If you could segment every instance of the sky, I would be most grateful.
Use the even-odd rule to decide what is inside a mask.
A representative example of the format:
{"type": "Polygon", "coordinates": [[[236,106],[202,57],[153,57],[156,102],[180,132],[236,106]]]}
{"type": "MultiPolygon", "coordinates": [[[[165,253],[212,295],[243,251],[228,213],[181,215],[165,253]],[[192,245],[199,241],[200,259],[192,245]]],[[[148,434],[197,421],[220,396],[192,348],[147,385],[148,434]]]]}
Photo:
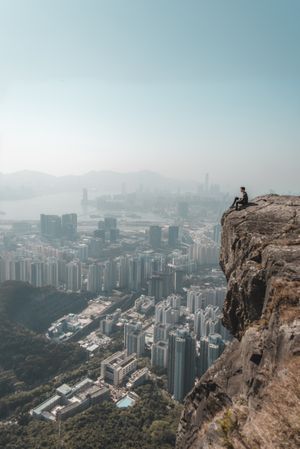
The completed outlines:
{"type": "Polygon", "coordinates": [[[86,173],[91,170],[112,170],[122,172],[142,170],[153,170],[169,177],[200,180],[208,171],[211,180],[225,187],[244,184],[263,192],[273,189],[279,192],[299,190],[300,146],[300,26],[300,0],[11,0],[0,0],[0,172],[7,173],[22,170],[35,170],[57,175],[86,173]]]}

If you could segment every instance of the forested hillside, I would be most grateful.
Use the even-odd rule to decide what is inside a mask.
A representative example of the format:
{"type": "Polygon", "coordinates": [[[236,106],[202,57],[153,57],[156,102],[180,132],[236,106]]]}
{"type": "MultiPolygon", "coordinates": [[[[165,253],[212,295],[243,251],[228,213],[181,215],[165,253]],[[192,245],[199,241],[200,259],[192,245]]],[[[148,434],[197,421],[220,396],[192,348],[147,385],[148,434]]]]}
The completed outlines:
{"type": "Polygon", "coordinates": [[[6,426],[0,432],[0,446],[9,449],[50,449],[62,447],[66,449],[168,449],[174,448],[176,430],[182,407],[169,400],[156,385],[151,382],[136,390],[141,399],[134,407],[122,410],[111,403],[104,403],[66,421],[61,424],[61,433],[59,438],[58,423],[47,423],[35,420],[28,421],[29,417],[18,424],[6,426]]]}
{"type": "Polygon", "coordinates": [[[76,344],[69,343],[59,344],[48,341],[45,336],[37,331],[44,331],[52,320],[66,312],[74,312],[80,310],[85,306],[86,300],[78,295],[69,295],[57,292],[53,289],[35,289],[27,284],[16,282],[6,282],[0,288],[0,416],[5,416],[9,411],[5,399],[7,395],[35,387],[55,375],[74,368],[86,359],[86,353],[76,344]]]}
{"type": "Polygon", "coordinates": [[[68,293],[60,292],[52,287],[34,288],[28,283],[12,281],[8,281],[1,284],[0,289],[0,318],[5,316],[11,321],[17,322],[34,331],[39,332],[45,332],[51,323],[58,318],[67,313],[76,313],[82,310],[87,304],[86,296],[74,293],[68,293]]]}

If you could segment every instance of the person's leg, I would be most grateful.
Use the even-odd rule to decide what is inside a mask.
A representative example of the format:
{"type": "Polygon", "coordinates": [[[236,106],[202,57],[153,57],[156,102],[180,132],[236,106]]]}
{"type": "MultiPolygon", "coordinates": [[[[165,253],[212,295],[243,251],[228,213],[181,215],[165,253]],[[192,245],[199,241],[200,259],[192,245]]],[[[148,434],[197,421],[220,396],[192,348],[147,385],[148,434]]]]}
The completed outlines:
{"type": "Polygon", "coordinates": [[[235,198],[232,205],[231,204],[231,208],[234,208],[236,204],[236,202],[237,202],[239,198],[237,197],[235,197],[235,198]]]}
{"type": "Polygon", "coordinates": [[[239,206],[242,205],[243,205],[243,201],[242,200],[238,200],[238,202],[237,200],[235,206],[236,210],[239,210],[239,206]]]}

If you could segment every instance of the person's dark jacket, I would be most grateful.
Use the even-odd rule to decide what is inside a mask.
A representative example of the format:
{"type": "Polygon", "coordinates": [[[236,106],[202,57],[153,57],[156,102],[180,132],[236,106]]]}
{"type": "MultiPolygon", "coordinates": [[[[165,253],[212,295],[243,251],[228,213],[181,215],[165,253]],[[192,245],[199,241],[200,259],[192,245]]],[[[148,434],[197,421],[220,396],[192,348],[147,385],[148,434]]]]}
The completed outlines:
{"type": "Polygon", "coordinates": [[[242,198],[241,199],[243,204],[248,204],[248,195],[246,191],[245,190],[242,194],[242,198]]]}

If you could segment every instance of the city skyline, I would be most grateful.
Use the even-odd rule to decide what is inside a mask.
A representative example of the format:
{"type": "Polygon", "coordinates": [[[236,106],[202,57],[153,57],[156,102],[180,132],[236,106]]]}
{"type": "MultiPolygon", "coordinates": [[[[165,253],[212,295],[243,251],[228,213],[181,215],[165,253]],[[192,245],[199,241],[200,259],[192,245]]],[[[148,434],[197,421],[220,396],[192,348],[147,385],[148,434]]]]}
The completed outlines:
{"type": "MultiPolygon", "coordinates": [[[[205,193],[206,180],[208,180],[207,189],[215,188],[219,189],[225,194],[238,193],[240,186],[245,185],[250,187],[249,192],[252,197],[270,193],[295,195],[299,195],[299,184],[287,184],[275,181],[265,180],[259,184],[245,172],[241,170],[235,179],[225,179],[220,183],[219,179],[210,176],[210,173],[198,173],[197,177],[189,177],[184,172],[182,177],[178,176],[166,175],[161,172],[147,169],[133,171],[97,170],[93,169],[79,174],[71,173],[56,175],[47,171],[42,171],[26,169],[9,172],[0,172],[0,179],[3,189],[11,188],[18,189],[21,185],[31,189],[35,184],[38,190],[42,189],[38,195],[34,195],[42,198],[45,194],[51,194],[54,187],[53,181],[62,181],[60,187],[56,186],[60,192],[71,192],[78,193],[83,187],[84,183],[89,186],[88,189],[98,193],[115,194],[122,191],[123,194],[136,191],[144,191],[153,192],[164,191],[181,193],[196,192],[202,187],[205,193]],[[76,186],[76,180],[81,181],[76,186]],[[47,192],[47,182],[49,187],[47,192]],[[248,179],[248,183],[244,182],[248,179]]],[[[6,200],[5,195],[3,190],[1,202],[6,200]]],[[[261,166],[261,171],[265,168],[261,166]]]]}

